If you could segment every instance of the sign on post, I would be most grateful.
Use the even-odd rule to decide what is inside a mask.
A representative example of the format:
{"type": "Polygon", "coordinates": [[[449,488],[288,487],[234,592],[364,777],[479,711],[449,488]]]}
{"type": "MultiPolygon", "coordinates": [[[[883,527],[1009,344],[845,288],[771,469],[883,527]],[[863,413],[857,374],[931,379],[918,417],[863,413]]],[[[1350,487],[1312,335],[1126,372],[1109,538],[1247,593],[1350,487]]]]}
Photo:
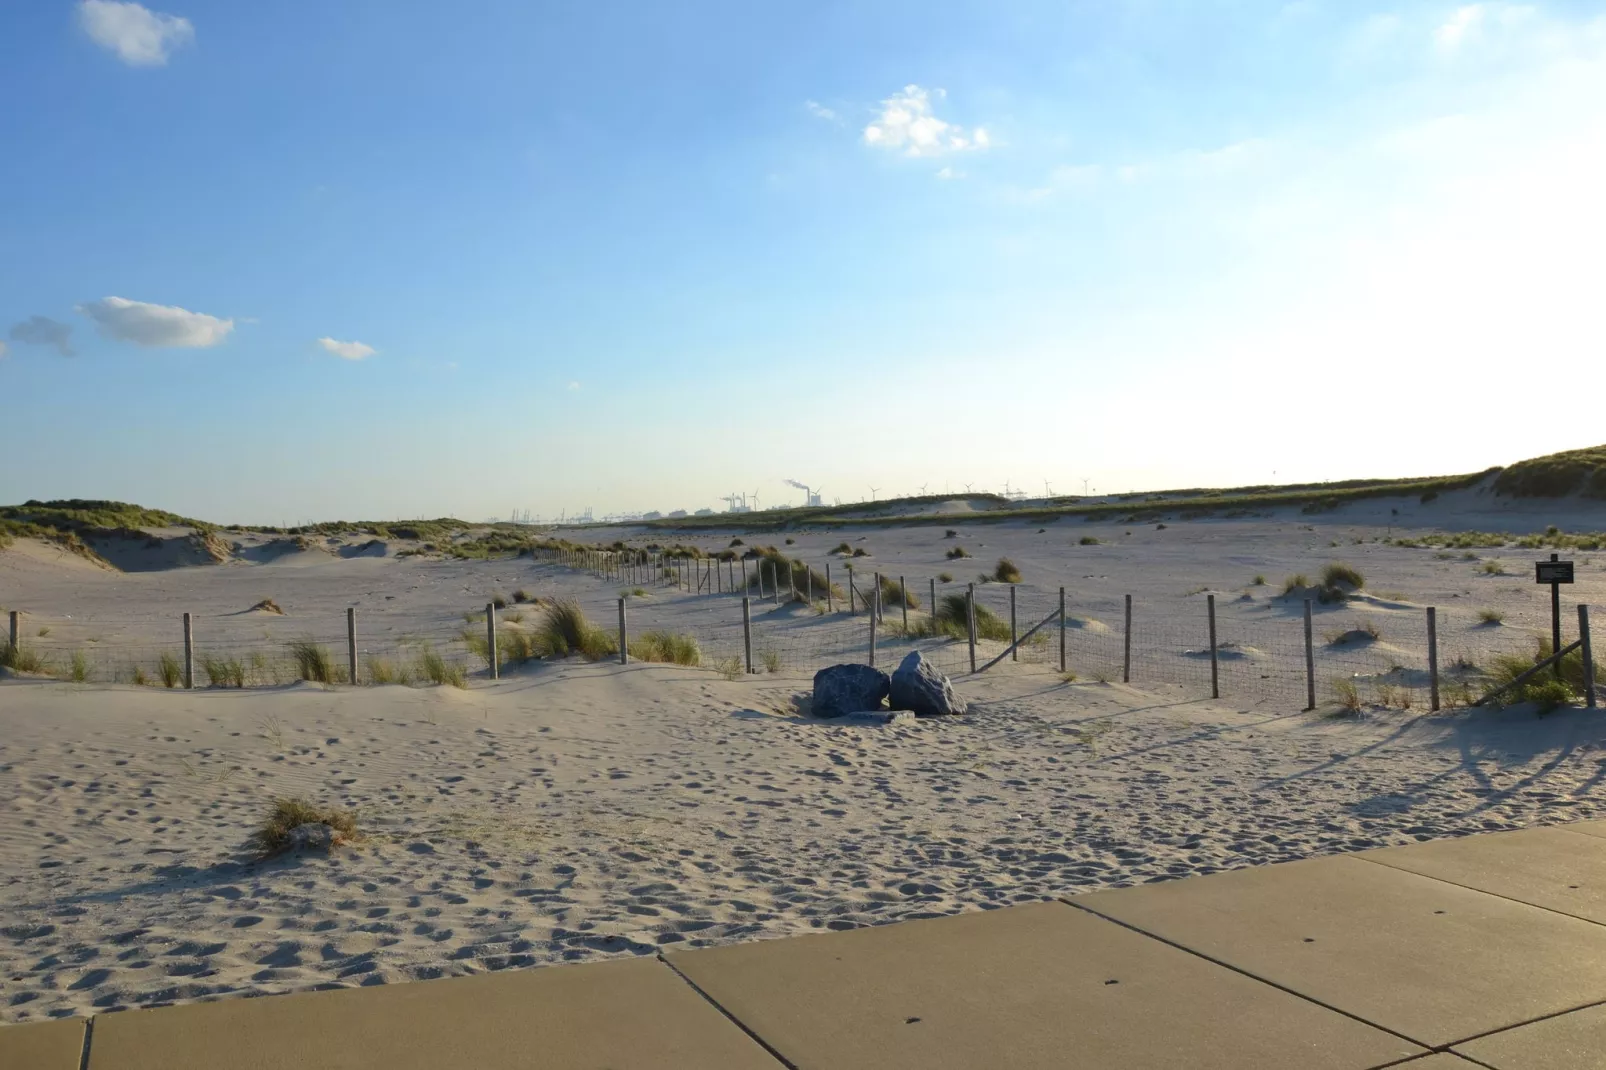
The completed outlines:
{"type": "Polygon", "coordinates": [[[1575,584],[1574,562],[1553,560],[1536,562],[1536,584],[1575,584]]]}

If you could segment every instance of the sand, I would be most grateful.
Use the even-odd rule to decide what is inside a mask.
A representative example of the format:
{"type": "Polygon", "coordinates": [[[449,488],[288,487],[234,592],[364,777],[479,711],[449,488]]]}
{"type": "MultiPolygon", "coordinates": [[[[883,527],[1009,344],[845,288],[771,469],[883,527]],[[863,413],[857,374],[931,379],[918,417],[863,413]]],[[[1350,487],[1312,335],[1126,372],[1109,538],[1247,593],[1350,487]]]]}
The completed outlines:
{"type": "MultiPolygon", "coordinates": [[[[1301,712],[1296,606],[1250,584],[1346,559],[1366,572],[1369,599],[1318,611],[1324,664],[1417,685],[1422,606],[1440,605],[1447,644],[1526,647],[1545,616],[1526,550],[1478,551],[1479,562],[1374,541],[1432,527],[1519,530],[1606,528],[1601,510],[1439,503],[1365,512],[1139,525],[1081,523],[960,525],[958,540],[920,525],[752,536],[821,565],[843,539],[871,550],[859,567],[906,576],[916,592],[941,570],[963,582],[1004,554],[1022,566],[1022,622],[1038,618],[1069,587],[1074,683],[1063,680],[1043,651],[957,684],[973,713],[953,721],[841,724],[800,717],[796,701],[821,663],[863,656],[864,623],[758,603],[760,653],[774,653],[780,671],[731,680],[705,667],[529,664],[494,684],[477,672],[467,689],[298,685],[190,692],[113,683],[119,663],[177,647],[179,613],[193,611],[202,649],[272,649],[308,633],[340,650],[346,606],[356,606],[365,649],[390,651],[420,635],[448,645],[496,592],[576,597],[605,622],[623,585],[527,559],[462,563],[383,554],[360,537],[318,550],[237,555],[230,563],[119,573],[25,542],[0,553],[0,604],[25,610],[25,641],[55,656],[90,651],[92,683],[0,679],[0,1021],[18,1021],[238,993],[380,983],[753,939],[992,907],[1086,890],[1442,836],[1606,816],[1606,728],[1586,713],[1368,711],[1354,718],[1301,712]],[[275,795],[353,808],[366,839],[331,855],[255,859],[246,840],[275,795]],[[1105,682],[1126,592],[1143,608],[1134,686],[1105,682]],[[1201,611],[1213,591],[1222,617],[1224,699],[1210,702],[1201,611]],[[1382,641],[1336,643],[1359,615],[1383,624],[1382,641]],[[1502,627],[1479,626],[1472,607],[1503,609],[1502,627]],[[942,556],[957,540],[976,556],[958,563],[942,556]],[[1482,573],[1487,558],[1510,562],[1509,576],[1482,573]],[[245,612],[270,597],[285,615],[245,612]]],[[[632,625],[696,632],[710,661],[739,639],[739,602],[657,590],[631,602],[632,625]]],[[[1580,581],[1566,599],[1606,602],[1606,554],[1578,553],[1580,581]]],[[[621,529],[599,537],[668,542],[676,537],[621,529]]],[[[680,537],[711,550],[728,544],[729,532],[680,537]]],[[[932,650],[957,674],[963,645],[932,650]]],[[[982,596],[1000,609],[1005,589],[989,584],[982,596]]],[[[883,637],[884,659],[910,645],[883,637]]]]}

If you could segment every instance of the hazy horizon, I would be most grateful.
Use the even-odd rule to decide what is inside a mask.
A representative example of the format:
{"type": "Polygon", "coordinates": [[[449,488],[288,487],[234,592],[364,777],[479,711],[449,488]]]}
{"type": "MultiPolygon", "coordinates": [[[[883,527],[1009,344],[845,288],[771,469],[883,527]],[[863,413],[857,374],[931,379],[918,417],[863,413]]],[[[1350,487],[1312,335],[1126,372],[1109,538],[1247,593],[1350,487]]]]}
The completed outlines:
{"type": "Polygon", "coordinates": [[[220,522],[282,522],[721,508],[724,493],[758,490],[763,505],[801,503],[793,478],[845,502],[943,490],[1101,492],[1464,473],[1600,441],[1573,410],[1606,387],[1598,330],[1598,253],[1606,239],[1606,10],[1598,3],[1250,3],[829,5],[779,12],[731,4],[547,11],[503,0],[448,17],[423,3],[244,6],[214,0],[24,2],[0,12],[0,92],[31,105],[0,113],[13,158],[0,243],[0,421],[10,433],[0,499],[115,498],[220,522]]]}

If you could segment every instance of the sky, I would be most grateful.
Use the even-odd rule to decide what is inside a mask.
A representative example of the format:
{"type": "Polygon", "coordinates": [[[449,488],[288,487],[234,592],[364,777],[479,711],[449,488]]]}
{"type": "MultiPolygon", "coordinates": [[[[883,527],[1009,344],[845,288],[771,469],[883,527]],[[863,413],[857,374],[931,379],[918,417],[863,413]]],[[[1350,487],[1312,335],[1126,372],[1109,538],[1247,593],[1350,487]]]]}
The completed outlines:
{"type": "Polygon", "coordinates": [[[1068,493],[1464,472],[1606,440],[1599,399],[1606,393],[1606,3],[1373,3],[1368,0],[1027,0],[685,5],[175,0],[7,0],[0,16],[0,399],[0,499],[110,497],[224,522],[576,514],[715,507],[738,489],[769,505],[801,503],[800,480],[831,501],[973,489],[1068,493]]]}

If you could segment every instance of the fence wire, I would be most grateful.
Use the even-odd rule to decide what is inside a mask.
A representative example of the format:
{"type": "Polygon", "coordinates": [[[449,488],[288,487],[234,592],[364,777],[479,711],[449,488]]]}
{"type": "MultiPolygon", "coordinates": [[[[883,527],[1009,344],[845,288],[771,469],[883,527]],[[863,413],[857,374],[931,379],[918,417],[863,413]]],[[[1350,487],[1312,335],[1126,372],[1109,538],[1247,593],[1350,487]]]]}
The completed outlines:
{"type": "MultiPolygon", "coordinates": [[[[1168,685],[1190,695],[1304,707],[1312,682],[1318,703],[1350,700],[1406,707],[1427,707],[1431,681],[1427,611],[1422,607],[1368,597],[1313,607],[1308,672],[1303,601],[1217,593],[1212,658],[1210,599],[1205,592],[1165,601],[1099,596],[1068,600],[1062,626],[1058,592],[999,583],[944,583],[937,575],[880,577],[871,569],[840,562],[801,567],[732,552],[721,558],[537,550],[537,565],[589,574],[596,580],[571,595],[612,650],[617,647],[619,599],[624,599],[628,648],[637,659],[674,660],[728,673],[811,672],[832,664],[870,662],[889,670],[916,649],[946,675],[961,676],[1008,652],[1011,638],[1043,624],[1003,661],[1060,670],[1081,679],[1168,685]],[[978,636],[972,658],[964,599],[973,591],[978,636]],[[743,599],[750,625],[744,634],[743,599]]],[[[351,655],[345,618],[307,619],[256,610],[190,618],[194,687],[259,687],[307,679],[349,684],[351,655]]],[[[185,636],[182,619],[29,613],[18,621],[17,668],[87,682],[183,686],[185,636]]],[[[459,683],[488,674],[491,663],[484,612],[434,616],[363,612],[356,618],[357,683],[459,683]]],[[[1439,685],[1446,704],[1466,704],[1483,691],[1491,667],[1502,659],[1533,660],[1550,631],[1549,615],[1537,609],[1500,618],[1453,606],[1436,610],[1439,685]]],[[[531,654],[548,606],[511,604],[498,611],[498,667],[531,654]]],[[[1564,617],[1565,642],[1571,642],[1577,619],[1564,617]]]]}

